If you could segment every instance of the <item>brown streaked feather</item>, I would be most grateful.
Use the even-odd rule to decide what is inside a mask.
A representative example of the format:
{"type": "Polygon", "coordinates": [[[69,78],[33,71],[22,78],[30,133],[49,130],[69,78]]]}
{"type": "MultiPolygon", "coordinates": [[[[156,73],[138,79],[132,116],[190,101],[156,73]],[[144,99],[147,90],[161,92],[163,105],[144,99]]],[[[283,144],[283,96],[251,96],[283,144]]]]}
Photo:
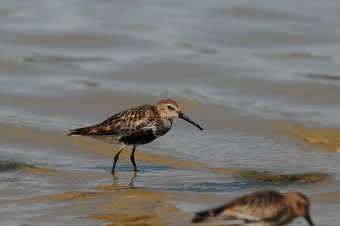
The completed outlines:
{"type": "Polygon", "coordinates": [[[244,223],[248,222],[270,221],[277,218],[282,216],[288,208],[285,204],[284,200],[284,196],[274,191],[269,190],[262,192],[258,192],[242,196],[231,201],[225,205],[209,211],[205,211],[197,214],[193,221],[195,223],[206,221],[213,222],[221,220],[235,220],[239,219],[244,221],[244,223]]]}
{"type": "Polygon", "coordinates": [[[92,126],[71,130],[69,135],[82,135],[86,136],[86,135],[90,136],[97,135],[129,135],[138,132],[142,131],[144,127],[151,123],[152,119],[151,116],[156,114],[158,114],[156,110],[155,106],[147,104],[130,109],[126,110],[115,115],[107,119],[101,123],[92,126]]]}
{"type": "Polygon", "coordinates": [[[283,202],[284,196],[274,191],[269,190],[264,192],[258,192],[243,196],[236,199],[230,202],[223,207],[226,209],[226,214],[237,217],[242,216],[249,216],[249,220],[253,219],[254,221],[257,217],[258,220],[263,219],[270,219],[275,217],[281,212],[285,211],[286,207],[283,202]]]}

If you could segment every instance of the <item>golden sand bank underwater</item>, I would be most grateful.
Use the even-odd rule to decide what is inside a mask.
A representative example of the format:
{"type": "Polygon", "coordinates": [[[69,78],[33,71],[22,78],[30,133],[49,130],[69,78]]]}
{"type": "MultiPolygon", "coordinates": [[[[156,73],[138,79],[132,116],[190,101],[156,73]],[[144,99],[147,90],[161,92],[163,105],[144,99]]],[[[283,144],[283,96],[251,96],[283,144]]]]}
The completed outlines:
{"type": "Polygon", "coordinates": [[[336,152],[340,152],[340,130],[333,128],[324,128],[316,129],[305,126],[294,124],[291,127],[290,133],[294,136],[295,136],[302,139],[305,144],[314,145],[321,148],[326,151],[336,152]]]}

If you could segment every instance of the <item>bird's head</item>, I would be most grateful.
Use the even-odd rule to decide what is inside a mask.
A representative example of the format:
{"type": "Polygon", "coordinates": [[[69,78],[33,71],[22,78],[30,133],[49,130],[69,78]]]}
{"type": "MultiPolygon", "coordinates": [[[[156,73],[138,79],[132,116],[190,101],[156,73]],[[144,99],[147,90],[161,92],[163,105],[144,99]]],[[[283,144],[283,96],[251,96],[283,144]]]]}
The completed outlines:
{"type": "Polygon", "coordinates": [[[294,192],[290,193],[287,193],[285,196],[291,208],[292,215],[293,215],[296,217],[303,217],[307,220],[310,225],[310,226],[314,226],[314,225],[309,214],[310,204],[309,198],[300,193],[294,192]]]}
{"type": "Polygon", "coordinates": [[[169,99],[165,99],[156,104],[158,112],[162,115],[161,116],[168,119],[169,120],[171,120],[178,117],[183,119],[199,128],[201,130],[203,130],[199,125],[194,122],[182,113],[177,102],[174,101],[169,99]]]}

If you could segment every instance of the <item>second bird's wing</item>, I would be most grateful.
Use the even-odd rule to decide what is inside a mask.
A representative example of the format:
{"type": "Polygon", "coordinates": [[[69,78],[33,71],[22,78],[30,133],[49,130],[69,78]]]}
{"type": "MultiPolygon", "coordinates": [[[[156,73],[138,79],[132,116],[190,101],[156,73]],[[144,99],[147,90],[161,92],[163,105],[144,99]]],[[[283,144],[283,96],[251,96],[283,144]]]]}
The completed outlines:
{"type": "Polygon", "coordinates": [[[284,197],[278,193],[274,191],[267,191],[265,192],[260,192],[247,195],[238,198],[233,200],[225,205],[209,211],[205,211],[197,214],[193,221],[193,222],[212,223],[224,222],[225,225],[241,225],[247,223],[253,223],[267,221],[271,221],[278,217],[281,217],[284,212],[287,208],[284,202],[284,197]]]}

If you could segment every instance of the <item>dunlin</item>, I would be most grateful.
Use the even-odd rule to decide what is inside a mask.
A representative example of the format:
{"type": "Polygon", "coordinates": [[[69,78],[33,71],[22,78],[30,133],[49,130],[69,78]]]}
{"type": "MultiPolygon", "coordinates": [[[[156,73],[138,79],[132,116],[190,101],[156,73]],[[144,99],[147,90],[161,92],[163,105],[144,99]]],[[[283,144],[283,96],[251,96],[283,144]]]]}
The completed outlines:
{"type": "Polygon", "coordinates": [[[303,194],[294,192],[283,195],[275,191],[268,190],[245,195],[235,199],[220,207],[210,210],[198,213],[192,221],[194,223],[200,223],[210,225],[251,225],[280,226],[288,224],[296,217],[304,217],[308,222],[312,226],[314,225],[309,214],[310,202],[308,198],[303,194]]]}
{"type": "Polygon", "coordinates": [[[111,173],[113,176],[115,169],[116,163],[120,154],[125,147],[129,145],[133,146],[132,154],[130,158],[134,167],[134,171],[138,171],[135,163],[134,156],[135,150],[138,145],[146,144],[167,133],[171,128],[173,119],[178,117],[183,119],[199,128],[200,130],[204,130],[198,125],[182,113],[177,102],[169,99],[161,101],[155,105],[146,104],[118,113],[101,123],[87,127],[70,130],[69,135],[73,135],[88,136],[108,143],[121,144],[121,146],[118,152],[115,156],[111,173]]]}

